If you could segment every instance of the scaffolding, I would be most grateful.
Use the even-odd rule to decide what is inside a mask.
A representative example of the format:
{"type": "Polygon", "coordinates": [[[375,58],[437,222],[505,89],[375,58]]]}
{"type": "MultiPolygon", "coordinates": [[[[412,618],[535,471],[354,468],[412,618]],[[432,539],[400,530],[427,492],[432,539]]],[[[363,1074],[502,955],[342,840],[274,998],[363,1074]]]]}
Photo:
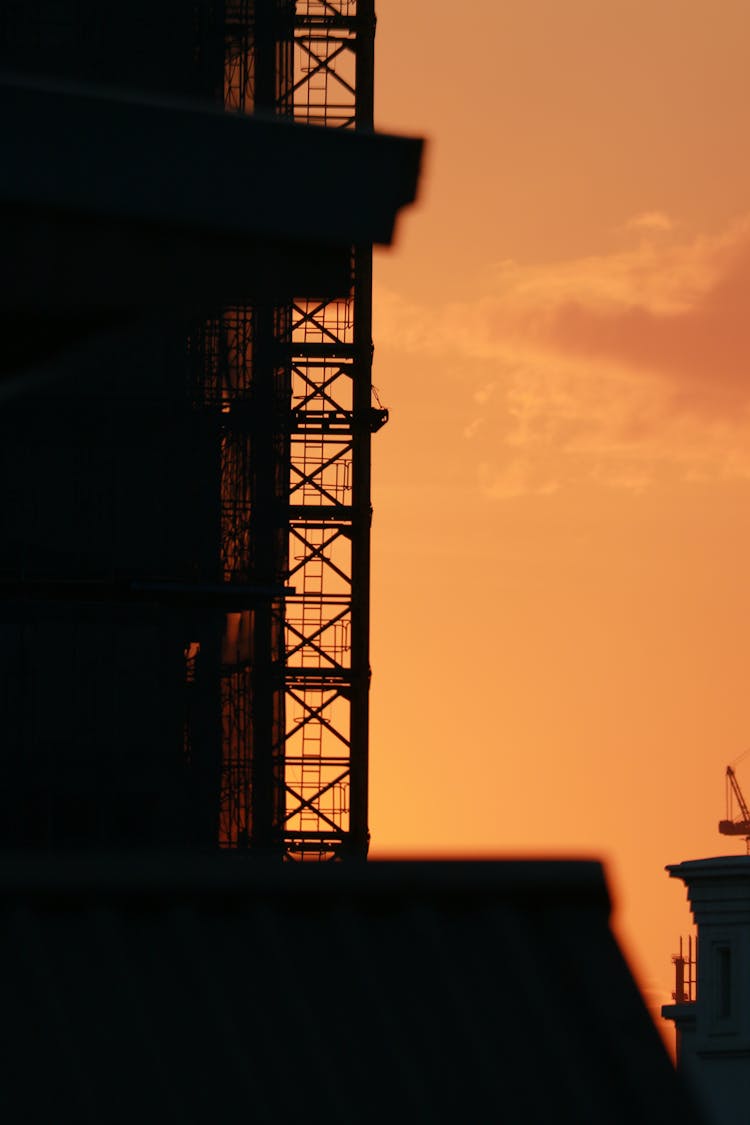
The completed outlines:
{"type": "Polygon", "coordinates": [[[679,952],[671,957],[675,968],[675,989],[672,994],[672,998],[676,1004],[694,1003],[696,999],[697,953],[697,937],[689,935],[684,947],[682,935],[679,940],[679,952]]]}
{"type": "MultiPolygon", "coordinates": [[[[147,360],[143,385],[157,388],[165,418],[180,415],[171,457],[160,432],[153,464],[168,466],[144,516],[130,494],[113,536],[118,466],[135,440],[120,411],[111,461],[112,504],[99,503],[98,479],[86,478],[107,520],[91,567],[106,573],[101,601],[112,600],[114,623],[101,626],[113,654],[124,642],[118,614],[122,588],[140,584],[149,595],[144,628],[160,671],[160,726],[153,721],[149,735],[178,780],[163,781],[171,819],[158,837],[300,860],[366,857],[369,705],[370,440],[388,416],[371,398],[371,245],[351,246],[349,294],[335,299],[279,298],[233,305],[165,322],[164,332],[139,327],[133,335],[147,360]],[[114,549],[127,534],[137,545],[123,562],[114,549]],[[165,525],[164,575],[153,528],[165,525]]],[[[141,96],[173,94],[222,106],[227,113],[266,113],[320,129],[373,130],[374,0],[136,0],[128,10],[59,0],[14,1],[0,17],[0,46],[20,69],[131,89],[141,96]]],[[[154,421],[129,373],[124,385],[135,429],[150,441],[154,421]]],[[[293,210],[305,211],[320,164],[314,159],[296,169],[293,210]]],[[[89,696],[105,714],[116,712],[103,671],[95,671],[89,696]]],[[[98,669],[95,641],[80,647],[89,668],[98,669]]],[[[351,191],[345,169],[338,169],[341,200],[351,191]]],[[[111,372],[103,402],[114,394],[111,372]]],[[[126,761],[133,741],[122,737],[126,761]]],[[[140,689],[134,660],[134,698],[140,689]]],[[[257,172],[272,179],[273,166],[257,172]]]]}
{"type": "MultiPolygon", "coordinates": [[[[371,401],[371,247],[352,247],[352,287],[348,298],[326,301],[294,300],[288,307],[232,307],[204,325],[193,344],[202,372],[202,404],[219,413],[221,434],[222,576],[224,583],[287,583],[294,593],[227,616],[221,667],[222,751],[219,844],[314,861],[367,855],[367,809],[369,665],[370,435],[386,421],[387,413],[371,401]]],[[[303,123],[329,128],[372,129],[374,0],[228,0],[225,9],[225,109],[230,112],[271,111],[303,123]]],[[[316,170],[300,169],[299,207],[305,207],[304,179],[316,170]]]]}
{"type": "MultiPolygon", "coordinates": [[[[287,601],[284,681],[287,711],[284,759],[285,805],[283,835],[287,855],[322,859],[345,855],[365,857],[368,845],[367,800],[369,706],[370,465],[371,435],[387,419],[384,411],[372,408],[371,247],[355,247],[352,259],[352,290],[348,299],[328,302],[298,301],[292,308],[289,515],[289,580],[298,593],[287,601]]],[[[373,53],[375,22],[373,2],[304,0],[296,5],[294,111],[296,120],[331,128],[366,129],[373,128],[373,53]]]]}

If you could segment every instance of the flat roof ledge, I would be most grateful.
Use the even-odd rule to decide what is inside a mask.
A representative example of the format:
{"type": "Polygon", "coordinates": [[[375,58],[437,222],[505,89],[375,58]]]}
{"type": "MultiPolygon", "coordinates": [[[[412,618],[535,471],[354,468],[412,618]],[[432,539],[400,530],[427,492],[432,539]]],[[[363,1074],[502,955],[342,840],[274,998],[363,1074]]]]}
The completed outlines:
{"type": "Polygon", "coordinates": [[[668,865],[666,869],[672,878],[679,878],[685,883],[692,912],[698,925],[750,925],[750,856],[734,855],[687,861],[677,864],[668,865]]]}
{"type": "Polygon", "coordinates": [[[263,116],[233,114],[184,102],[121,96],[71,84],[29,82],[0,73],[0,128],[3,138],[3,174],[0,178],[0,206],[31,208],[177,226],[219,234],[333,245],[361,242],[390,243],[398,210],[415,199],[422,147],[422,141],[364,131],[326,129],[263,116]]]}

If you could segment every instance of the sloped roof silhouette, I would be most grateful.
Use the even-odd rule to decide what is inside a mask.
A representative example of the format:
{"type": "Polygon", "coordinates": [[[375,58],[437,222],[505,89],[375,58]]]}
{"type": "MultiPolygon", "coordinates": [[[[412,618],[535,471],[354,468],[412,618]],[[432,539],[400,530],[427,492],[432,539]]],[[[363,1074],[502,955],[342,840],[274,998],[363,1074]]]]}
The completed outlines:
{"type": "Polygon", "coordinates": [[[264,866],[238,857],[5,859],[0,867],[6,1048],[2,1053],[1,1093],[4,1121],[149,1122],[380,1122],[393,1119],[413,1122],[630,1123],[697,1122],[608,927],[609,901],[601,868],[593,862],[392,863],[264,866]]]}

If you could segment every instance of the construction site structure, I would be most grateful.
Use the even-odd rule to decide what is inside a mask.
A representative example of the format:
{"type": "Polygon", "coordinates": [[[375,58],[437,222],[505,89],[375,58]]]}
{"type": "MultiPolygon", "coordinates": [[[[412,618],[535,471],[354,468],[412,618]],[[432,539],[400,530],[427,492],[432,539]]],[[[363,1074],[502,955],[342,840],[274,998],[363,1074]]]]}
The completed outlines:
{"type": "Polygon", "coordinates": [[[724,835],[739,836],[745,836],[748,854],[750,854],[750,813],[732,765],[727,765],[726,770],[726,818],[719,822],[719,832],[724,835]],[[737,808],[735,813],[735,803],[737,808]]]}
{"type": "Polygon", "coordinates": [[[679,952],[673,955],[672,960],[675,970],[675,989],[672,994],[673,1001],[677,1004],[692,1003],[695,999],[697,955],[697,939],[691,933],[684,942],[681,935],[679,939],[679,952]]]}
{"type": "MultiPolygon", "coordinates": [[[[369,697],[370,442],[388,415],[372,402],[372,252],[369,246],[352,247],[352,292],[345,300],[296,300],[286,307],[249,307],[227,310],[203,332],[204,400],[217,396],[226,422],[222,440],[222,561],[225,581],[287,582],[288,592],[245,615],[228,617],[222,666],[223,747],[220,840],[225,847],[247,846],[300,858],[366,855],[369,697]]],[[[267,5],[227,4],[225,106],[229,112],[264,111],[327,128],[373,129],[374,0],[300,0],[267,5]]],[[[300,170],[298,207],[304,208],[304,168],[300,170]]]]}
{"type": "MultiPolygon", "coordinates": [[[[307,294],[221,306],[204,315],[163,313],[92,354],[72,357],[41,389],[3,409],[0,425],[7,478],[15,480],[0,558],[0,575],[24,589],[3,617],[0,649],[5,688],[0,716],[12,748],[3,759],[0,840],[18,845],[199,845],[295,859],[365,858],[368,845],[369,619],[371,437],[388,418],[372,391],[372,251],[370,244],[352,245],[349,294],[307,294]]],[[[328,129],[373,130],[374,0],[136,0],[124,9],[40,0],[3,5],[0,23],[0,64],[23,72],[222,104],[227,113],[269,115],[328,129]]],[[[319,168],[313,161],[282,186],[292,233],[319,168]]],[[[348,207],[346,174],[341,175],[341,207],[348,207]]]]}

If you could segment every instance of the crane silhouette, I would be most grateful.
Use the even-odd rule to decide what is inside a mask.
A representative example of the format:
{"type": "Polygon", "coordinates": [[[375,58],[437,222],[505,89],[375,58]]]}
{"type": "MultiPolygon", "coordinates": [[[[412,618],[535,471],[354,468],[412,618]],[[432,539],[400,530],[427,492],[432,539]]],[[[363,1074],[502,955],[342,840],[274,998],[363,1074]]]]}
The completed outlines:
{"type": "Polygon", "coordinates": [[[727,819],[719,821],[719,832],[724,835],[739,836],[745,837],[747,851],[750,855],[750,811],[744,797],[732,765],[727,765],[726,773],[727,819]],[[739,811],[739,816],[735,815],[735,802],[739,811]]]}

